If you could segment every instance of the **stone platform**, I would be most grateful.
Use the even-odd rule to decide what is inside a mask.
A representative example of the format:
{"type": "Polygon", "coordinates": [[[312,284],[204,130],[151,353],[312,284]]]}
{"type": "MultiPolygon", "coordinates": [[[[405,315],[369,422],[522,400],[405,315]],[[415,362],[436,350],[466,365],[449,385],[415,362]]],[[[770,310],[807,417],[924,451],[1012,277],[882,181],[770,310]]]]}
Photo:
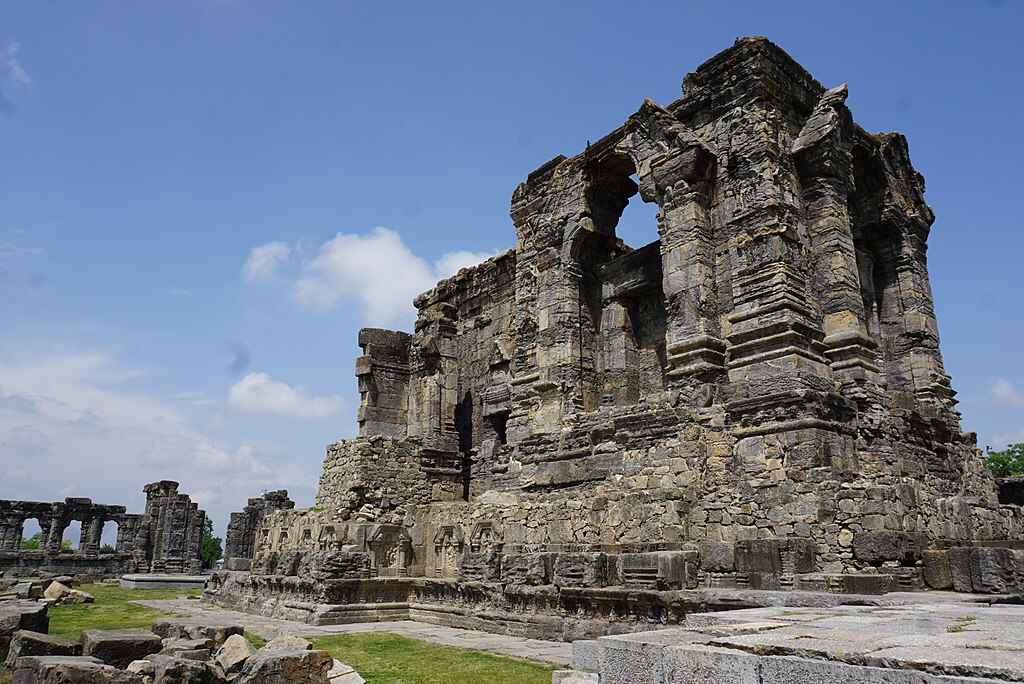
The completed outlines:
{"type": "Polygon", "coordinates": [[[283,634],[297,634],[309,639],[330,635],[369,632],[387,632],[433,643],[566,666],[571,662],[572,646],[567,643],[509,635],[497,635],[474,630],[437,625],[411,620],[387,621],[371,621],[347,624],[317,625],[220,608],[209,603],[185,599],[136,601],[142,605],[179,616],[176,621],[191,620],[198,624],[227,623],[244,625],[246,631],[256,634],[268,640],[283,634]]]}
{"type": "Polygon", "coordinates": [[[174,588],[187,588],[202,589],[209,577],[205,575],[150,574],[127,574],[120,577],[120,584],[122,588],[137,589],[174,588]]]}
{"type": "Polygon", "coordinates": [[[579,675],[560,674],[556,679],[563,681],[599,681],[603,684],[696,684],[726,682],[733,684],[771,684],[787,682],[845,684],[865,682],[892,684],[976,684],[1024,680],[1024,605],[997,605],[942,600],[895,606],[843,606],[820,608],[771,607],[689,615],[684,626],[656,631],[610,636],[574,643],[573,667],[579,675]]]}

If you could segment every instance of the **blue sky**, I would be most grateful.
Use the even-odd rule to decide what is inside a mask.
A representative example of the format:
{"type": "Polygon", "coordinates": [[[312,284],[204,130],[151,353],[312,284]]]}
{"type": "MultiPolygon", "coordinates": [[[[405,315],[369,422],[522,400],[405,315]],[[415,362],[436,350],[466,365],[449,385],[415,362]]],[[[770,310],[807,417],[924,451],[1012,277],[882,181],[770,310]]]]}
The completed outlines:
{"type": "MultiPolygon", "coordinates": [[[[977,431],[981,445],[1024,439],[1024,361],[1017,350],[1022,333],[1020,260],[1024,243],[1018,207],[1023,139],[1015,131],[1024,91],[1019,42],[1024,5],[1015,2],[911,3],[573,3],[278,3],[241,0],[185,0],[173,3],[3,3],[0,14],[0,498],[54,499],[77,494],[141,511],[144,481],[177,478],[224,525],[226,514],[263,489],[288,487],[299,504],[310,504],[325,443],[354,434],[356,330],[364,324],[409,326],[412,294],[442,274],[514,244],[507,204],[517,182],[556,153],[574,154],[621,122],[648,96],[665,104],[679,96],[682,76],[741,35],[767,34],[828,86],[847,81],[854,118],[868,130],[900,130],[908,136],[914,163],[927,178],[928,200],[937,213],[929,254],[945,358],[962,401],[966,429],[977,431]]],[[[655,238],[650,208],[630,206],[619,233],[636,246],[655,238]]]]}

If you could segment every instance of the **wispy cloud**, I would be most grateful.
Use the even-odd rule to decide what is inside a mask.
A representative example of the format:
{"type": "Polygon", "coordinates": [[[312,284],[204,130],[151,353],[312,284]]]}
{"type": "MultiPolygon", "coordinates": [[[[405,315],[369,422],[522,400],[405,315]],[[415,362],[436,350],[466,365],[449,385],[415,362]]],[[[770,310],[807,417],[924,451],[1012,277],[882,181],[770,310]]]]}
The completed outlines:
{"type": "Polygon", "coordinates": [[[998,378],[991,384],[991,399],[993,404],[998,407],[1007,408],[1024,408],[1024,396],[1016,386],[1016,385],[1006,378],[998,378]]]}
{"type": "Polygon", "coordinates": [[[0,112],[11,114],[17,109],[14,102],[7,94],[6,86],[12,86],[16,88],[28,88],[32,83],[32,79],[22,64],[19,57],[20,44],[15,41],[8,41],[0,54],[0,98],[0,112]]]}
{"type": "Polygon", "coordinates": [[[231,445],[207,435],[176,402],[189,401],[195,407],[205,399],[201,394],[182,394],[175,400],[165,400],[140,388],[148,373],[120,364],[114,356],[100,352],[69,352],[0,361],[0,462],[5,470],[0,480],[0,497],[51,500],[59,493],[89,497],[105,503],[131,503],[125,492],[140,497],[141,485],[159,479],[180,480],[183,492],[205,492],[201,502],[219,523],[254,491],[282,487],[305,486],[312,475],[300,473],[291,463],[277,463],[278,453],[266,446],[244,443],[231,445]]]}
{"type": "Polygon", "coordinates": [[[297,418],[314,419],[327,417],[338,413],[343,407],[343,400],[338,395],[324,396],[315,396],[308,393],[301,387],[294,387],[286,383],[275,380],[266,374],[257,372],[248,374],[230,388],[228,396],[228,406],[239,412],[257,415],[273,415],[297,418]]]}
{"type": "Polygon", "coordinates": [[[277,275],[279,267],[288,260],[292,252],[291,247],[283,242],[271,242],[251,249],[242,270],[244,279],[248,281],[256,281],[270,279],[277,275]]]}

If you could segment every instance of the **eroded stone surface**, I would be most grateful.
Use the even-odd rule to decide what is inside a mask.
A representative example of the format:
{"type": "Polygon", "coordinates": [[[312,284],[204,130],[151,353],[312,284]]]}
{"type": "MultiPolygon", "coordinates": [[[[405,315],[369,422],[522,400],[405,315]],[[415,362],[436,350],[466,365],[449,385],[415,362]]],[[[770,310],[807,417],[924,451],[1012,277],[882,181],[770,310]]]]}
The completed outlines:
{"type": "Polygon", "coordinates": [[[623,124],[572,157],[556,156],[529,174],[511,195],[514,248],[454,275],[416,298],[417,319],[413,332],[363,329],[358,337],[359,437],[328,446],[314,508],[269,511],[254,534],[250,574],[221,572],[209,583],[207,597],[224,605],[318,623],[406,617],[452,625],[566,639],[679,624],[695,609],[688,589],[852,594],[941,589],[1002,594],[1024,590],[1024,553],[1010,548],[1024,538],[1022,507],[1002,504],[972,433],[963,432],[939,343],[925,250],[934,216],[902,134],[870,134],[853,122],[845,84],[827,89],[770,40],[742,38],[686,76],[682,98],[665,106],[646,100],[623,124]],[[659,206],[656,242],[633,249],[614,234],[623,210],[634,195],[659,206]]]}

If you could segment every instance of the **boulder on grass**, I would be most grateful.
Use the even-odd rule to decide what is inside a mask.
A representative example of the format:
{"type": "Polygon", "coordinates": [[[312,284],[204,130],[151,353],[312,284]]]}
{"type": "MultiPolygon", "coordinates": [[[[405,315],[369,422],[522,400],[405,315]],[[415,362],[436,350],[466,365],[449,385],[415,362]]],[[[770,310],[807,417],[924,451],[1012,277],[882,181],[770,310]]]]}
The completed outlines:
{"type": "Polygon", "coordinates": [[[328,684],[327,673],[332,669],[333,659],[326,651],[307,650],[295,651],[266,651],[261,649],[248,658],[235,684],[328,684]]]}
{"type": "Polygon", "coordinates": [[[52,581],[43,593],[43,597],[58,604],[72,604],[91,603],[95,601],[94,597],[86,592],[70,588],[62,583],[57,581],[52,581]]]}
{"type": "Polygon", "coordinates": [[[13,674],[12,684],[144,684],[142,677],[135,673],[124,671],[103,663],[96,658],[84,656],[26,656],[18,659],[13,674]]]}
{"type": "Polygon", "coordinates": [[[26,630],[19,630],[12,636],[6,661],[8,668],[13,669],[15,662],[19,657],[32,656],[76,656],[81,655],[81,646],[78,642],[72,641],[55,636],[26,630]]]}
{"type": "Polygon", "coordinates": [[[96,657],[105,663],[123,669],[131,662],[159,652],[163,646],[161,638],[151,632],[143,630],[87,630],[82,632],[81,638],[83,655],[96,657]]]}

